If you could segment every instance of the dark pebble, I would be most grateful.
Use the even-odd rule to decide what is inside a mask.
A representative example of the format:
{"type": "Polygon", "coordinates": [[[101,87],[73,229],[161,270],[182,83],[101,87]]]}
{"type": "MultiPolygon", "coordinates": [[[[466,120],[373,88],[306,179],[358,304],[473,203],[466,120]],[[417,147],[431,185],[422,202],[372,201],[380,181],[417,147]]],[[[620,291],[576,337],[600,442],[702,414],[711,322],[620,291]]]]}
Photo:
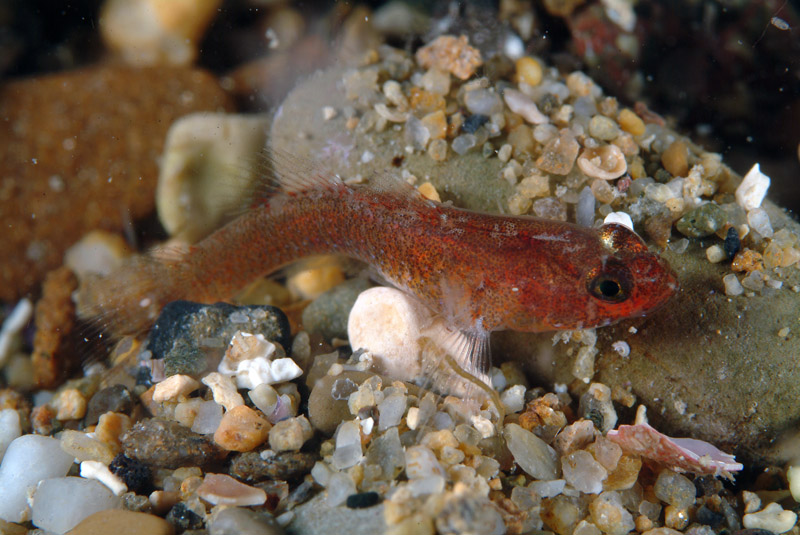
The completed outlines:
{"type": "Polygon", "coordinates": [[[236,456],[230,467],[229,474],[238,479],[249,482],[259,481],[267,479],[278,480],[290,480],[300,478],[310,471],[317,459],[316,455],[303,452],[280,452],[267,459],[263,459],[258,452],[246,452],[236,456]]]}
{"type": "Polygon", "coordinates": [[[723,247],[727,255],[729,260],[732,260],[735,256],[741,249],[741,242],[738,233],[737,229],[734,227],[730,227],[727,232],[723,247]]]}
{"type": "Polygon", "coordinates": [[[320,334],[326,340],[330,340],[335,337],[342,339],[347,339],[347,321],[351,310],[359,294],[372,286],[366,278],[357,277],[344,282],[325,292],[309,304],[302,313],[303,328],[310,333],[320,334]]]}
{"type": "Polygon", "coordinates": [[[561,104],[559,98],[555,95],[550,93],[546,93],[537,103],[538,107],[543,114],[548,115],[552,112],[559,108],[561,104]]]}
{"type": "Polygon", "coordinates": [[[157,419],[153,419],[137,422],[122,438],[123,453],[128,457],[138,460],[151,466],[170,468],[176,468],[184,466],[203,466],[211,462],[223,459],[227,454],[207,438],[191,431],[176,422],[157,419]]]}
{"type": "Polygon", "coordinates": [[[772,531],[756,528],[751,528],[749,529],[742,529],[731,532],[731,535],[776,535],[772,531]]]}
{"type": "Polygon", "coordinates": [[[128,457],[124,454],[120,453],[114,457],[109,466],[109,470],[124,481],[129,490],[139,493],[142,493],[149,489],[151,478],[151,471],[149,467],[140,461],[128,457]]]}
{"type": "Polygon", "coordinates": [[[659,167],[655,172],[653,176],[654,180],[659,183],[666,183],[672,180],[673,176],[671,173],[662,167],[659,167]]]}
{"type": "Polygon", "coordinates": [[[133,492],[126,492],[121,496],[122,500],[123,508],[129,511],[147,513],[152,513],[152,505],[148,496],[137,494],[133,492]]]}
{"type": "Polygon", "coordinates": [[[725,519],[723,515],[713,511],[704,505],[697,509],[695,516],[697,521],[702,524],[707,525],[715,529],[721,525],[725,519]]]}
{"type": "Polygon", "coordinates": [[[381,501],[380,495],[376,492],[371,491],[351,495],[347,497],[346,504],[347,507],[353,509],[366,508],[371,507],[377,504],[381,501]]]}
{"type": "Polygon", "coordinates": [[[129,390],[125,386],[117,384],[103,389],[97,392],[88,402],[86,414],[84,418],[84,426],[96,425],[101,415],[109,411],[127,414],[130,413],[133,407],[133,399],[129,390]]]}
{"type": "Polygon", "coordinates": [[[462,126],[462,131],[468,134],[473,134],[480,127],[486,123],[490,119],[487,116],[479,114],[474,114],[466,118],[462,126]]]}
{"type": "Polygon", "coordinates": [[[167,521],[176,527],[178,531],[183,531],[191,529],[198,529],[203,527],[204,523],[203,518],[186,507],[185,503],[179,502],[170,510],[166,517],[167,521]]]}
{"type": "Polygon", "coordinates": [[[702,475],[704,476],[699,476],[694,479],[694,484],[696,488],[698,496],[714,496],[720,493],[723,489],[723,484],[718,478],[712,475],[702,475]]]}
{"type": "Polygon", "coordinates": [[[208,356],[214,354],[221,356],[235,333],[240,330],[252,333],[259,333],[269,340],[279,343],[285,348],[289,347],[290,335],[289,321],[279,308],[268,306],[236,306],[224,303],[209,305],[184,301],[177,301],[169,304],[163,309],[150,334],[149,347],[155,358],[165,358],[165,372],[168,377],[175,374],[198,375],[206,370],[208,356]],[[230,316],[235,312],[240,312],[248,317],[245,322],[232,322],[230,316]]]}

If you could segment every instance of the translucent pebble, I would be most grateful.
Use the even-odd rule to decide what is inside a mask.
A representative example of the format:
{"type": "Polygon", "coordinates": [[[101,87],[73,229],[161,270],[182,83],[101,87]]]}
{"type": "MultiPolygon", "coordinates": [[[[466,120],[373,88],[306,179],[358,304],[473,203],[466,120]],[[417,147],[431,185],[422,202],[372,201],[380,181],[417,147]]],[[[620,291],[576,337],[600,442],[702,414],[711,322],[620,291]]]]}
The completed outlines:
{"type": "Polygon", "coordinates": [[[596,103],[593,98],[589,97],[579,97],[573,104],[573,108],[576,115],[587,117],[591,117],[597,113],[597,107],[596,103]]]}
{"type": "Polygon", "coordinates": [[[766,238],[771,238],[773,235],[773,229],[767,212],[761,208],[755,208],[747,211],[747,221],[751,228],[757,232],[757,233],[766,238]]]}
{"type": "Polygon", "coordinates": [[[405,454],[405,466],[406,476],[410,479],[418,479],[427,477],[432,475],[445,476],[444,470],[439,463],[433,451],[429,448],[425,446],[420,445],[407,448],[405,454]]]}
{"type": "Polygon", "coordinates": [[[522,385],[514,385],[503,392],[500,398],[505,408],[507,413],[513,413],[522,411],[525,403],[525,387],[522,385]]]}
{"type": "Polygon", "coordinates": [[[800,503],[800,465],[798,465],[796,460],[792,465],[787,468],[786,473],[787,478],[789,482],[789,489],[794,501],[800,503]]]}
{"type": "Polygon", "coordinates": [[[583,346],[579,349],[572,368],[572,375],[576,378],[581,380],[586,383],[590,381],[594,374],[595,360],[598,350],[593,346],[583,346]]]}
{"type": "Polygon", "coordinates": [[[476,89],[465,93],[464,102],[467,109],[473,114],[483,115],[488,117],[495,113],[499,113],[503,111],[503,102],[501,98],[495,91],[488,89],[476,89]]]}
{"type": "MultiPolygon", "coordinates": [[[[275,388],[267,384],[261,384],[248,392],[248,396],[256,407],[268,416],[274,411],[278,403],[279,395],[275,388]]],[[[340,382],[338,381],[334,383],[334,388],[340,382]]],[[[341,399],[343,398],[338,398],[334,397],[334,399],[341,399]]],[[[343,382],[348,380],[346,378],[343,382]]]]}
{"type": "Polygon", "coordinates": [[[383,401],[378,404],[378,411],[380,415],[378,426],[378,431],[383,431],[391,427],[397,426],[400,422],[406,410],[406,396],[402,394],[387,396],[383,401]]]}
{"type": "Polygon", "coordinates": [[[558,130],[556,126],[548,123],[549,124],[540,124],[536,126],[533,130],[533,137],[538,143],[545,144],[558,135],[558,130]]]}
{"type": "Polygon", "coordinates": [[[330,475],[326,489],[327,493],[326,504],[330,507],[335,507],[344,503],[350,495],[355,494],[357,491],[355,484],[351,476],[345,472],[336,472],[330,475]]]}
{"type": "Polygon", "coordinates": [[[476,145],[476,139],[475,135],[471,134],[462,134],[455,138],[452,143],[452,148],[457,154],[461,155],[465,154],[476,145]]]}
{"type": "Polygon", "coordinates": [[[509,212],[513,215],[522,215],[527,213],[530,209],[532,205],[531,199],[519,193],[515,193],[510,196],[508,202],[508,206],[509,212]]]}
{"type": "Polygon", "coordinates": [[[756,208],[760,207],[770,185],[770,178],[760,171],[760,166],[757,162],[745,176],[740,184],[737,188],[735,194],[736,201],[744,210],[748,212],[756,208]]]}
{"type": "Polygon", "coordinates": [[[554,480],[533,481],[528,486],[533,492],[541,498],[548,498],[556,496],[562,493],[567,483],[565,479],[558,479],[554,480]]]}
{"type": "Polygon", "coordinates": [[[72,430],[64,430],[61,435],[61,449],[79,461],[92,460],[100,461],[109,464],[114,457],[114,453],[108,445],[83,432],[72,430]]]}
{"type": "Polygon", "coordinates": [[[428,146],[427,154],[434,160],[437,161],[444,161],[447,156],[447,150],[448,148],[447,141],[443,139],[433,139],[428,146]]]}
{"type": "Polygon", "coordinates": [[[727,254],[722,246],[715,244],[706,249],[706,256],[709,262],[714,263],[718,263],[723,261],[727,259],[727,254]]]}
{"type": "Polygon", "coordinates": [[[97,481],[74,477],[63,477],[44,480],[36,490],[33,498],[32,517],[33,524],[41,529],[60,534],[66,533],[91,514],[108,509],[115,509],[121,507],[121,500],[102,484],[97,481]]]}
{"type": "Polygon", "coordinates": [[[607,471],[590,453],[584,450],[578,450],[562,458],[562,470],[564,479],[575,489],[588,494],[599,494],[603,489],[603,482],[607,477],[607,471]]]}
{"type": "Polygon", "coordinates": [[[438,110],[424,116],[421,120],[421,124],[428,130],[431,139],[442,139],[446,137],[447,131],[447,121],[443,110],[438,110]]]}
{"type": "Polygon", "coordinates": [[[537,479],[552,480],[558,477],[557,455],[554,449],[548,445],[540,438],[516,424],[510,423],[503,428],[503,435],[516,463],[528,474],[537,479]]]}
{"type": "Polygon", "coordinates": [[[722,278],[726,296],[734,296],[741,295],[744,291],[743,287],[735,274],[729,273],[722,278]]]}
{"type": "Polygon", "coordinates": [[[532,124],[543,124],[549,122],[549,118],[541,112],[539,110],[535,102],[522,92],[509,88],[504,91],[503,96],[504,101],[511,111],[523,117],[528,122],[532,124]]]}
{"type": "Polygon", "coordinates": [[[741,284],[744,288],[753,291],[760,291],[764,288],[765,280],[763,271],[759,270],[752,271],[742,279],[741,284]]]}
{"type": "Polygon", "coordinates": [[[615,491],[608,491],[601,494],[591,502],[589,509],[592,520],[596,526],[608,535],[623,535],[633,530],[635,526],[632,515],[623,507],[619,493],[615,491]]]}
{"type": "Polygon", "coordinates": [[[542,218],[554,220],[566,221],[566,208],[560,200],[553,197],[546,197],[548,198],[539,199],[533,202],[532,207],[535,215],[542,218]]]}
{"type": "Polygon", "coordinates": [[[659,473],[653,489],[655,496],[664,502],[674,506],[679,509],[686,509],[695,503],[696,489],[692,481],[686,477],[671,470],[665,469],[659,473]]]}
{"type": "Polygon", "coordinates": [[[677,195],[667,185],[663,184],[652,183],[645,186],[644,191],[646,197],[652,200],[663,204],[668,200],[676,197],[677,195]]]}
{"type": "Polygon", "coordinates": [[[616,138],[620,135],[620,130],[617,124],[610,118],[600,115],[596,115],[589,121],[589,133],[592,137],[606,141],[610,141],[616,138]]]}
{"type": "Polygon", "coordinates": [[[450,90],[450,73],[434,68],[427,70],[420,80],[421,85],[425,90],[438,95],[446,95],[450,90]]]}
{"type": "Polygon", "coordinates": [[[409,115],[405,125],[404,136],[405,142],[415,150],[420,151],[424,151],[431,137],[431,133],[422,122],[422,121],[413,115],[409,115]]]}
{"type": "Polygon", "coordinates": [[[594,197],[599,203],[608,204],[612,203],[616,198],[616,190],[608,181],[600,179],[595,179],[590,186],[591,191],[594,197]]]}
{"type": "Polygon", "coordinates": [[[511,156],[512,150],[512,145],[507,143],[500,147],[497,154],[498,158],[501,162],[508,162],[511,156]]]}
{"type": "Polygon", "coordinates": [[[573,535],[603,535],[600,529],[592,523],[585,520],[581,520],[576,526],[572,534],[573,535]]]}
{"type": "Polygon", "coordinates": [[[389,102],[398,107],[403,108],[408,107],[408,102],[402,90],[400,83],[395,80],[387,80],[383,85],[383,92],[389,102]]]}
{"type": "Polygon", "coordinates": [[[683,238],[676,241],[670,242],[669,245],[670,250],[671,250],[677,254],[682,254],[688,249],[689,239],[683,238]]]}
{"type": "Polygon", "coordinates": [[[312,477],[316,483],[323,487],[327,487],[328,483],[333,472],[328,465],[321,461],[317,461],[312,468],[310,473],[312,477]]]}
{"type": "Polygon", "coordinates": [[[431,476],[409,480],[407,487],[411,494],[411,495],[416,497],[421,496],[436,494],[443,492],[445,485],[445,478],[440,475],[431,475],[431,476]]]}
{"type": "Polygon", "coordinates": [[[544,148],[542,155],[537,159],[536,164],[540,169],[554,174],[567,175],[573,167],[579,151],[580,146],[575,138],[574,134],[567,129],[562,129],[557,137],[550,140],[544,148]]]}
{"type": "Polygon", "coordinates": [[[341,423],[337,429],[335,449],[332,458],[332,464],[335,469],[340,470],[346,469],[351,467],[358,463],[361,459],[363,454],[360,436],[360,425],[356,420],[341,423]]]}
{"type": "Polygon", "coordinates": [[[748,529],[759,529],[778,534],[786,532],[793,528],[797,521],[797,514],[790,510],[785,510],[777,503],[770,503],[761,511],[744,515],[743,520],[744,527],[748,529]]]}
{"type": "Polygon", "coordinates": [[[585,186],[580,192],[576,210],[576,222],[580,225],[587,227],[591,227],[594,221],[595,211],[595,197],[590,186],[585,186]]]}

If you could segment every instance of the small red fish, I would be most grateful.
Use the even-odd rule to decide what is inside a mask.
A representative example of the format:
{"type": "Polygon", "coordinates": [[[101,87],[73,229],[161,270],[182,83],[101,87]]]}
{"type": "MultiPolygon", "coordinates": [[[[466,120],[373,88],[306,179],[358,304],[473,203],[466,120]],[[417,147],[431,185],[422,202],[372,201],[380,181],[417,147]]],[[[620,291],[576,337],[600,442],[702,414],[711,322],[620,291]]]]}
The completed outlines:
{"type": "Polygon", "coordinates": [[[161,259],[155,256],[137,256],[117,272],[84,288],[80,300],[84,316],[98,316],[106,328],[117,335],[147,330],[167,303],[180,298],[209,303],[228,298],[252,281],[306,256],[335,253],[355,258],[372,266],[385,280],[418,299],[472,341],[469,347],[485,347],[489,331],[508,329],[527,332],[598,327],[651,312],[670,298],[679,286],[675,275],[664,260],[650,251],[641,239],[625,226],[610,223],[597,230],[559,221],[478,213],[429,201],[403,183],[388,184],[386,179],[369,186],[348,186],[336,177],[295,162],[290,156],[278,155],[283,167],[294,170],[267,188],[270,193],[252,209],[197,244],[178,259],[161,259]]]}

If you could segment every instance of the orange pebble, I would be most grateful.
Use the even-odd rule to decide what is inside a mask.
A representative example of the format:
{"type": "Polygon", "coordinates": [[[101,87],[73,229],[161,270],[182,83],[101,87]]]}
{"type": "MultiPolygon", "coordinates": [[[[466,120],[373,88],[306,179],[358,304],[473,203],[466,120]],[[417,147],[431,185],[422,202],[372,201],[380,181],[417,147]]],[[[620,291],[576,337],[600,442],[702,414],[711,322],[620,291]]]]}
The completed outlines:
{"type": "Polygon", "coordinates": [[[267,440],[269,431],[272,426],[260,413],[244,405],[240,405],[225,413],[214,435],[214,441],[221,447],[227,450],[243,452],[253,450],[267,440]]]}

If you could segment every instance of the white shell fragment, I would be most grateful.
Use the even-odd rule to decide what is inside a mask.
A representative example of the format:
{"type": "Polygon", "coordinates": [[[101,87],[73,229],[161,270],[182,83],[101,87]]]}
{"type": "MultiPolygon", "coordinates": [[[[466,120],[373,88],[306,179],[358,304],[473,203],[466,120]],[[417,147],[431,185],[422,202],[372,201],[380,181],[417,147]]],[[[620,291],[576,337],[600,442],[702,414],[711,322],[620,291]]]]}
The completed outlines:
{"type": "Polygon", "coordinates": [[[10,355],[13,340],[15,335],[23,329],[30,319],[33,313],[33,303],[29,300],[23,297],[17,304],[12,312],[3,323],[0,329],[0,367],[10,355]]]}
{"type": "Polygon", "coordinates": [[[771,181],[769,177],[764,174],[760,171],[760,166],[757,162],[744,177],[741,183],[737,188],[735,192],[735,197],[738,204],[747,212],[759,207],[765,197],[771,181]]]}
{"type": "Polygon", "coordinates": [[[608,214],[605,218],[603,222],[605,224],[609,224],[614,223],[622,225],[628,228],[633,231],[633,223],[630,215],[625,212],[613,212],[608,214]]]}
{"type": "Polygon", "coordinates": [[[87,460],[80,464],[80,476],[87,479],[95,479],[104,485],[117,496],[120,496],[127,491],[127,486],[118,476],[112,473],[106,465],[98,461],[87,460]]]}
{"type": "Polygon", "coordinates": [[[578,158],[577,163],[582,172],[590,177],[605,180],[613,180],[623,175],[627,170],[627,163],[624,155],[621,149],[615,145],[610,144],[594,148],[585,148],[578,158]]]}
{"type": "Polygon", "coordinates": [[[786,532],[793,528],[797,521],[797,514],[790,510],[785,510],[777,503],[771,503],[760,511],[744,515],[743,520],[744,527],[748,529],[759,529],[778,534],[786,532]]]}
{"type": "Polygon", "coordinates": [[[186,375],[177,374],[169,377],[155,385],[152,397],[153,401],[160,403],[166,401],[173,400],[187,396],[201,385],[196,380],[191,377],[186,375]]]}
{"type": "Polygon", "coordinates": [[[523,117],[528,122],[532,124],[543,124],[549,122],[549,118],[540,111],[534,101],[529,97],[520,91],[509,88],[503,92],[504,101],[511,111],[523,117]]]}

